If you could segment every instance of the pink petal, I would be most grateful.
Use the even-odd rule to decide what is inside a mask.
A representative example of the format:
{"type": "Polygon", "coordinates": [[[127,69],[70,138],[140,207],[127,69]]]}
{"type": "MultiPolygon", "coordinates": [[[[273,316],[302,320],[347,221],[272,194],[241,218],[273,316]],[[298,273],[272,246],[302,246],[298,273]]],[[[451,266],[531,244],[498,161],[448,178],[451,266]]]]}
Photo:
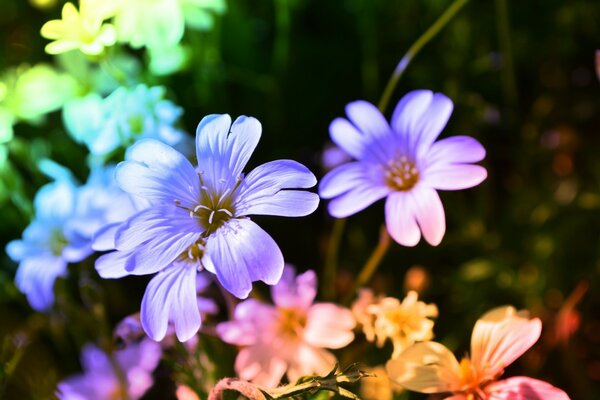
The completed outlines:
{"type": "Polygon", "coordinates": [[[421,235],[419,227],[416,220],[414,208],[408,192],[394,192],[388,196],[385,205],[385,217],[387,229],[393,239],[400,244],[406,246],[414,246],[419,242],[421,235]]]}
{"type": "Polygon", "coordinates": [[[271,292],[274,304],[280,308],[297,308],[307,310],[312,304],[316,296],[317,290],[317,278],[315,272],[311,270],[297,276],[293,267],[289,265],[286,265],[279,283],[271,287],[271,292]]]}
{"type": "Polygon", "coordinates": [[[569,400],[569,396],[563,391],[546,382],[527,377],[514,377],[491,384],[486,387],[485,391],[488,395],[490,400],[569,400]]]}
{"type": "Polygon", "coordinates": [[[436,246],[440,243],[444,235],[446,227],[444,209],[438,194],[435,190],[427,187],[420,186],[414,188],[410,193],[413,202],[413,207],[416,219],[425,240],[430,244],[436,246]]]}
{"type": "Polygon", "coordinates": [[[335,349],[343,348],[354,340],[354,334],[352,331],[356,324],[356,322],[351,311],[347,309],[331,303],[323,303],[313,305],[308,312],[307,321],[304,332],[304,340],[311,345],[318,347],[325,347],[335,349]]]}
{"type": "Polygon", "coordinates": [[[287,375],[290,382],[295,382],[300,376],[315,374],[323,376],[329,373],[333,368],[335,366],[336,360],[335,356],[327,350],[310,346],[306,344],[300,344],[297,348],[295,354],[295,358],[291,363],[288,370],[287,375]]]}
{"type": "Polygon", "coordinates": [[[485,315],[475,323],[471,341],[471,362],[476,369],[490,378],[494,377],[531,347],[540,337],[542,325],[538,318],[530,319],[518,315],[514,307],[507,306],[495,309],[485,315]]]}
{"type": "Polygon", "coordinates": [[[260,387],[268,389],[276,387],[285,373],[287,366],[285,361],[275,356],[268,346],[253,346],[241,350],[235,360],[235,370],[239,377],[244,380],[251,381],[260,387]]]}

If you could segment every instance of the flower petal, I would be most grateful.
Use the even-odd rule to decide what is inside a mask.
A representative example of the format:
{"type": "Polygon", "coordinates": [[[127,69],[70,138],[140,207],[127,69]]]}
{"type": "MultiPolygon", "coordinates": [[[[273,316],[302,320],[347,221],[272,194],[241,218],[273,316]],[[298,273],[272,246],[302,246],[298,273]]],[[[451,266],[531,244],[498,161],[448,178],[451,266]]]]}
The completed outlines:
{"type": "Polygon", "coordinates": [[[325,347],[333,349],[337,349],[342,348],[351,343],[354,338],[353,330],[356,325],[356,322],[351,311],[345,308],[336,305],[332,303],[320,303],[312,306],[309,310],[307,316],[307,321],[304,333],[304,338],[307,343],[316,347],[325,347]]]}
{"type": "Polygon", "coordinates": [[[445,166],[452,164],[472,163],[481,161],[485,157],[486,151],[484,147],[474,138],[467,136],[454,136],[437,141],[433,144],[426,156],[426,162],[428,167],[433,165],[439,163],[445,166]]]}
{"type": "Polygon", "coordinates": [[[367,181],[361,181],[351,189],[330,201],[328,208],[330,214],[336,218],[344,218],[363,210],[375,202],[390,194],[391,189],[386,186],[367,181]]]}
{"type": "Polygon", "coordinates": [[[416,90],[408,93],[401,98],[394,110],[391,121],[391,125],[396,135],[401,138],[407,138],[414,134],[418,125],[422,115],[426,111],[430,104],[433,96],[432,92],[428,90],[416,90]]]}
{"type": "Polygon", "coordinates": [[[236,357],[235,366],[235,371],[240,378],[252,382],[260,387],[269,389],[274,388],[278,385],[286,371],[288,365],[285,361],[273,354],[270,348],[266,346],[251,346],[240,351],[236,357]]]}
{"type": "Polygon", "coordinates": [[[248,219],[232,219],[219,229],[207,239],[205,253],[212,261],[215,267],[217,277],[223,287],[239,298],[246,298],[253,287],[251,282],[260,280],[270,285],[277,283],[282,275],[284,265],[283,256],[279,248],[272,238],[256,224],[248,219]]]}
{"type": "Polygon", "coordinates": [[[287,372],[288,380],[291,382],[296,382],[301,376],[316,374],[322,376],[327,375],[334,367],[336,363],[336,357],[330,352],[324,349],[311,346],[307,344],[300,344],[295,351],[295,355],[293,361],[289,367],[287,372]]]}
{"type": "Polygon", "coordinates": [[[294,268],[289,265],[285,266],[281,279],[277,284],[271,287],[271,293],[274,304],[280,308],[299,308],[307,310],[312,305],[317,293],[317,277],[314,271],[310,270],[297,276],[294,268]]]}
{"type": "Polygon", "coordinates": [[[198,169],[207,175],[205,179],[209,180],[211,184],[216,182],[220,179],[231,175],[226,170],[229,166],[229,160],[227,157],[227,138],[231,124],[231,117],[227,114],[212,114],[204,117],[200,122],[196,131],[196,153],[198,165],[198,169]]]}
{"type": "Polygon", "coordinates": [[[166,333],[169,320],[174,323],[177,338],[183,342],[191,338],[198,330],[201,324],[200,315],[197,305],[195,284],[196,268],[192,266],[186,267],[172,266],[157,274],[148,284],[141,304],[141,323],[148,336],[154,340],[159,341],[163,339],[166,333]]]}
{"type": "Polygon", "coordinates": [[[470,188],[479,184],[487,177],[487,173],[486,169],[478,165],[464,164],[455,164],[446,166],[442,166],[440,163],[436,163],[425,171],[422,182],[423,183],[437,190],[458,190],[470,188]]]}
{"type": "Polygon", "coordinates": [[[189,208],[193,208],[197,203],[200,193],[200,185],[198,177],[192,165],[183,155],[167,145],[152,139],[142,139],[133,145],[127,152],[127,160],[119,164],[116,169],[116,179],[121,188],[129,193],[146,198],[151,201],[173,205],[177,201],[189,208]]]}
{"type": "Polygon", "coordinates": [[[546,382],[527,377],[513,377],[508,379],[499,381],[491,384],[484,389],[490,400],[569,400],[569,396],[562,390],[553,386],[546,382]]]}
{"type": "Polygon", "coordinates": [[[426,153],[442,131],[448,121],[453,110],[453,102],[447,97],[440,93],[435,93],[432,98],[430,103],[419,119],[415,131],[410,133],[410,148],[417,158],[426,153]]]}
{"type": "Polygon", "coordinates": [[[367,145],[368,141],[358,129],[347,120],[343,118],[336,118],[331,123],[329,127],[330,136],[333,142],[351,156],[358,160],[362,160],[368,158],[369,152],[367,145]]]}
{"type": "Polygon", "coordinates": [[[303,165],[293,160],[277,160],[260,165],[247,175],[241,185],[235,205],[236,215],[263,214],[271,215],[300,216],[310,214],[318,205],[318,199],[308,195],[296,195],[289,191],[281,192],[282,189],[308,188],[314,186],[317,182],[316,177],[303,165]],[[286,212],[280,208],[290,205],[288,201],[294,201],[295,197],[308,202],[304,205],[297,205],[286,212]]]}
{"type": "Polygon", "coordinates": [[[438,194],[435,190],[427,187],[417,186],[410,193],[414,215],[425,240],[433,246],[437,246],[441,241],[444,235],[446,227],[444,209],[438,194]]]}
{"type": "Polygon", "coordinates": [[[27,258],[20,262],[15,278],[15,282],[20,291],[25,294],[32,308],[40,312],[48,310],[54,304],[54,293],[53,289],[56,278],[67,275],[67,264],[62,258],[51,256],[38,256],[40,257],[27,258]]]}
{"type": "Polygon", "coordinates": [[[386,365],[387,373],[391,380],[401,385],[406,389],[427,394],[447,392],[455,391],[461,387],[460,380],[460,366],[454,355],[444,346],[436,342],[421,342],[413,345],[404,350],[397,359],[390,360],[386,365]]]}
{"type": "Polygon", "coordinates": [[[365,136],[375,138],[375,141],[380,141],[390,136],[391,132],[390,126],[378,108],[370,103],[362,100],[358,100],[350,103],[346,106],[345,110],[350,120],[365,136]]]}
{"type": "Polygon", "coordinates": [[[514,307],[507,306],[495,309],[485,315],[476,322],[471,339],[471,358],[473,366],[488,377],[493,378],[531,347],[540,337],[542,325],[538,318],[531,319],[520,316],[514,307]]]}
{"type": "Polygon", "coordinates": [[[385,217],[387,229],[393,239],[400,244],[406,246],[414,246],[420,241],[421,233],[416,218],[416,210],[410,195],[408,192],[394,192],[387,199],[385,205],[385,217]]]}
{"type": "Polygon", "coordinates": [[[265,332],[263,328],[274,323],[277,317],[277,313],[274,307],[270,305],[261,303],[255,299],[249,299],[239,303],[235,308],[233,320],[221,323],[217,325],[217,332],[220,338],[227,343],[242,346],[247,346],[256,344],[261,339],[261,335],[265,332]]]}
{"type": "Polygon", "coordinates": [[[361,183],[384,185],[383,171],[379,165],[365,162],[349,162],[335,168],[324,176],[319,183],[319,193],[322,198],[332,198],[348,191],[354,188],[361,183]]]}
{"type": "Polygon", "coordinates": [[[239,116],[234,122],[231,127],[231,132],[227,139],[229,151],[229,164],[231,173],[234,177],[238,177],[242,172],[260,140],[262,128],[260,123],[256,118],[243,116],[239,116]]]}

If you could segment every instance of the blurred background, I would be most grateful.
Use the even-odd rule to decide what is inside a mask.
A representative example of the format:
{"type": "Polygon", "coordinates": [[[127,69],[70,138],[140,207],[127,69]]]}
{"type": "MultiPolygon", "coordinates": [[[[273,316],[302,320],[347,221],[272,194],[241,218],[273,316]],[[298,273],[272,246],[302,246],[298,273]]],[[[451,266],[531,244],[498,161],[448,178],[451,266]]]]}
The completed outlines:
{"type": "MultiPolygon", "coordinates": [[[[473,324],[487,310],[507,303],[529,310],[545,322],[542,337],[535,347],[508,369],[507,375],[523,374],[548,381],[568,392],[573,399],[596,399],[600,394],[600,89],[594,55],[600,47],[600,2],[589,0],[511,2],[507,0],[471,1],[415,58],[400,81],[385,115],[390,116],[396,101],[407,91],[422,88],[444,93],[455,102],[454,113],[442,136],[469,135],[482,142],[488,152],[483,164],[490,174],[483,184],[470,190],[441,193],[447,217],[447,234],[437,248],[422,242],[413,249],[394,244],[371,281],[374,290],[402,298],[408,289],[418,290],[423,301],[437,303],[440,313],[433,332],[458,355],[466,353],[473,324]]],[[[201,118],[208,113],[257,116],[263,126],[263,137],[247,169],[273,159],[290,158],[306,164],[320,178],[326,171],[322,156],[329,145],[328,125],[335,117],[343,116],[346,103],[362,98],[376,104],[396,64],[413,42],[442,14],[450,2],[443,0],[335,0],[228,0],[225,13],[215,16],[211,30],[186,32],[182,42],[188,57],[177,72],[168,75],[152,74],[140,67],[147,56],[138,50],[123,48],[138,81],[167,86],[169,99],[184,109],[181,127],[192,134],[201,118]]],[[[91,259],[70,268],[70,276],[56,283],[57,307],[47,314],[34,313],[13,282],[17,264],[0,252],[0,387],[7,399],[51,399],[58,381],[80,370],[79,350],[83,344],[98,339],[98,311],[110,329],[125,316],[137,312],[148,277],[131,277],[116,281],[103,281],[97,276],[91,259]]],[[[49,180],[37,167],[39,159],[49,158],[71,169],[84,182],[89,171],[85,161],[87,150],[65,133],[60,110],[15,122],[13,138],[0,140],[0,245],[19,237],[33,216],[32,198],[39,187],[49,180]]],[[[47,55],[39,31],[47,20],[59,18],[63,0],[3,0],[0,22],[0,84],[9,85],[11,70],[44,62],[63,72],[86,74],[76,63],[47,55]]],[[[322,204],[312,216],[296,220],[256,217],[280,245],[287,260],[301,270],[315,269],[322,279],[326,245],[334,223],[322,204]]],[[[340,248],[339,269],[335,282],[320,282],[323,287],[336,287],[340,300],[376,244],[384,207],[381,202],[347,220],[340,248]]],[[[342,364],[358,361],[376,365],[386,362],[392,347],[374,352],[358,346],[341,358],[342,364]]],[[[172,398],[172,367],[162,364],[155,374],[158,384],[145,398],[172,398]]],[[[224,374],[232,375],[230,350],[221,354],[224,374]]],[[[268,295],[268,289],[258,284],[256,295],[268,295]]],[[[423,398],[415,394],[401,394],[398,398],[423,398]]],[[[207,338],[206,349],[219,345],[207,338]]],[[[9,104],[0,91],[0,106],[9,104]]]]}

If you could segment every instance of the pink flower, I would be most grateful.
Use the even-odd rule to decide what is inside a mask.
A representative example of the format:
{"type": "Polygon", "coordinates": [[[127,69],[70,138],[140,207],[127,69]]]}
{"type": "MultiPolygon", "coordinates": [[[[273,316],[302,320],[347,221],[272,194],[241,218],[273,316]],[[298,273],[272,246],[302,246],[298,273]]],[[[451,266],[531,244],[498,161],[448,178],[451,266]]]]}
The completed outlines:
{"type": "Polygon", "coordinates": [[[218,334],[225,342],[243,347],[236,358],[235,369],[240,378],[250,381],[265,388],[276,387],[285,373],[292,383],[303,375],[317,374],[324,375],[332,370],[336,361],[335,356],[324,348],[338,349],[348,345],[354,338],[353,329],[356,323],[350,310],[331,303],[321,303],[313,304],[317,288],[317,279],[314,271],[308,271],[296,277],[294,269],[286,266],[280,282],[271,289],[274,306],[251,299],[242,302],[236,307],[233,321],[221,323],[217,327],[218,334]]]}
{"type": "Polygon", "coordinates": [[[465,357],[459,363],[453,354],[442,344],[434,342],[420,342],[406,349],[397,359],[389,361],[386,367],[390,378],[409,390],[430,394],[452,392],[445,400],[569,400],[568,394],[546,382],[527,377],[513,377],[505,380],[497,381],[504,369],[531,347],[539,338],[542,326],[539,318],[529,319],[524,312],[517,312],[514,307],[506,306],[497,308],[488,312],[476,322],[471,339],[471,358],[465,357]]]}
{"type": "Polygon", "coordinates": [[[348,119],[336,118],[329,126],[331,139],[342,149],[356,160],[338,166],[324,176],[319,185],[319,193],[322,198],[332,199],[327,207],[332,217],[343,218],[354,214],[385,197],[385,216],[387,229],[393,239],[402,245],[413,246],[419,242],[422,233],[425,240],[432,245],[439,245],[445,233],[445,213],[437,190],[459,190],[476,186],[486,178],[487,172],[483,167],[472,164],[483,160],[486,151],[477,140],[467,136],[455,136],[436,141],[450,117],[453,107],[452,101],[443,94],[424,90],[409,92],[402,98],[396,107],[389,124],[375,106],[365,101],[356,101],[345,106],[348,119]]]}

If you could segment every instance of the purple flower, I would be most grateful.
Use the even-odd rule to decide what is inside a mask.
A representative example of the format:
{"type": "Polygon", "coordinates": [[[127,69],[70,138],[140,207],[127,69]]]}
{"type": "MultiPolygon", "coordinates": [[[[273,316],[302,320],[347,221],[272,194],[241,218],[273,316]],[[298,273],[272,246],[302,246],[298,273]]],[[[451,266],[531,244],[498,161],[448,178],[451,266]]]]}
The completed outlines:
{"type": "Polygon", "coordinates": [[[147,339],[137,344],[133,344],[114,354],[115,359],[120,371],[116,371],[108,355],[93,345],[87,345],[83,348],[81,361],[84,370],[83,374],[71,377],[59,383],[57,393],[58,398],[62,400],[99,400],[128,398],[132,400],[139,399],[153,383],[152,372],[156,367],[161,357],[162,350],[159,344],[147,339]],[[125,382],[120,381],[119,376],[121,372],[125,382]]]}
{"type": "Polygon", "coordinates": [[[445,232],[445,218],[443,206],[436,190],[458,190],[472,187],[482,182],[488,176],[485,168],[471,163],[481,161],[485,155],[485,150],[479,142],[467,136],[457,136],[435,141],[447,123],[453,108],[452,100],[442,94],[424,90],[409,92],[401,99],[393,113],[390,126],[378,109],[368,102],[358,101],[348,104],[345,111],[350,119],[338,118],[330,124],[330,136],[336,144],[357,160],[340,166],[325,175],[320,183],[319,192],[322,198],[332,199],[328,207],[330,214],[337,218],[347,217],[362,210],[378,200],[386,197],[385,214],[388,233],[399,243],[406,246],[415,246],[419,241],[422,233],[426,241],[433,245],[439,244],[445,232]]]}
{"type": "Polygon", "coordinates": [[[292,160],[278,160],[261,165],[245,176],[241,173],[260,139],[262,125],[252,117],[239,117],[232,125],[229,115],[208,115],[199,124],[195,141],[198,164],[196,168],[181,154],[167,145],[151,139],[140,141],[129,149],[127,160],[117,167],[116,180],[125,191],[146,198],[152,205],[130,218],[116,233],[115,244],[117,251],[100,257],[95,265],[102,278],[107,278],[158,273],[150,282],[142,299],[141,314],[142,325],[150,337],[159,341],[165,336],[169,320],[173,322],[178,340],[185,341],[196,333],[201,323],[196,296],[196,271],[205,269],[215,275],[223,287],[239,298],[246,298],[252,288],[252,282],[260,280],[272,285],[279,281],[284,265],[282,253],[273,239],[246,216],[256,215],[304,216],[313,212],[318,205],[319,197],[311,192],[285,189],[307,188],[316,185],[316,178],[306,167],[292,160]]]}

